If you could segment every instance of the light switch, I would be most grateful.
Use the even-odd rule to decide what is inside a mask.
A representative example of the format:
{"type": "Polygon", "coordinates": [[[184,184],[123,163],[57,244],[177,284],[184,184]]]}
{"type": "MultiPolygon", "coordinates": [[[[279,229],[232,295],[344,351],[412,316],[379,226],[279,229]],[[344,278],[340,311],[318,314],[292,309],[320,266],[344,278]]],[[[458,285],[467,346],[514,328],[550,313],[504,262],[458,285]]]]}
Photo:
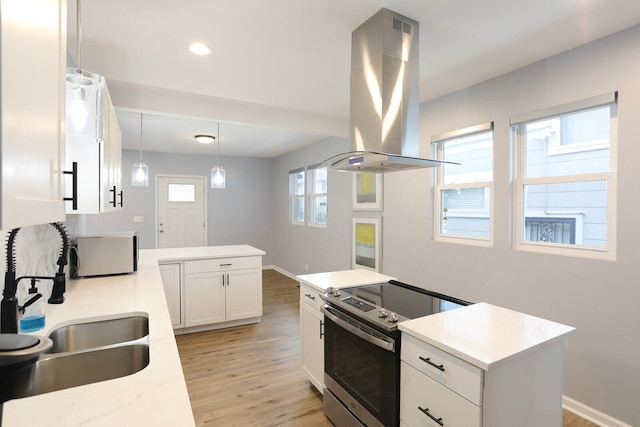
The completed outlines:
{"type": "Polygon", "coordinates": [[[133,222],[136,223],[142,223],[144,221],[143,216],[134,216],[133,218],[133,222]]]}

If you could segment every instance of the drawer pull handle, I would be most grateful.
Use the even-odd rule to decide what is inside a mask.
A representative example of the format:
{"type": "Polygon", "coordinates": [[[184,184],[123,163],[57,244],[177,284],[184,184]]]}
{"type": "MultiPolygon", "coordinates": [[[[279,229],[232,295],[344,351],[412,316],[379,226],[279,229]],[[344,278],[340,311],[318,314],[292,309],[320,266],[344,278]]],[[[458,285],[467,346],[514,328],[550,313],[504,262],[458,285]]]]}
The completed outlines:
{"type": "Polygon", "coordinates": [[[310,294],[306,294],[304,295],[312,300],[315,300],[315,296],[313,296],[310,294]]]}
{"type": "Polygon", "coordinates": [[[434,421],[441,426],[444,426],[444,424],[441,417],[439,418],[435,418],[435,416],[431,415],[428,408],[423,409],[422,407],[418,406],[418,408],[422,413],[426,415],[434,421]]]}
{"type": "Polygon", "coordinates": [[[324,322],[325,321],[320,321],[320,331],[319,338],[322,339],[324,334],[323,330],[324,322]]]}
{"type": "Polygon", "coordinates": [[[421,356],[420,355],[419,359],[432,366],[438,369],[443,372],[445,371],[444,365],[442,364],[438,365],[433,362],[432,362],[430,358],[425,358],[421,356]]]}
{"type": "Polygon", "coordinates": [[[232,263],[224,263],[219,265],[221,266],[219,267],[225,267],[232,266],[232,263]]]}

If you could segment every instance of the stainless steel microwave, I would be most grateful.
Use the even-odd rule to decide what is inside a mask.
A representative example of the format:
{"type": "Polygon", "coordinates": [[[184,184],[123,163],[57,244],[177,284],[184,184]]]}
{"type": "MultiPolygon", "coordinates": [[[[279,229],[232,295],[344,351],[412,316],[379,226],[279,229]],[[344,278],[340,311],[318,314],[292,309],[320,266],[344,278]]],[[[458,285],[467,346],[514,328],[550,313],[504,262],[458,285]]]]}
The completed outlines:
{"type": "Polygon", "coordinates": [[[114,232],[109,234],[78,236],[72,243],[70,257],[71,264],[70,271],[70,276],[74,278],[132,273],[137,271],[138,255],[138,239],[137,232],[114,232]]]}

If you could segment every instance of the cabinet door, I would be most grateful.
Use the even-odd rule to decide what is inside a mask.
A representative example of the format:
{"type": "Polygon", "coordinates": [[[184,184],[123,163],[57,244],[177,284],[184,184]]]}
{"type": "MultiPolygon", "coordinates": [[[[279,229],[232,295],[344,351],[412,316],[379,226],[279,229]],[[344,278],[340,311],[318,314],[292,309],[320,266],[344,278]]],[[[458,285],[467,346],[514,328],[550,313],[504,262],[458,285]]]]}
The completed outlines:
{"type": "Polygon", "coordinates": [[[159,264],[167,304],[171,319],[172,324],[174,328],[181,327],[183,326],[181,305],[182,301],[181,294],[181,271],[179,262],[174,264],[159,264]]]}
{"type": "Polygon", "coordinates": [[[225,289],[223,285],[223,272],[204,272],[202,273],[188,273],[185,277],[185,287],[184,291],[185,299],[185,327],[197,326],[216,323],[225,321],[225,289]]]}
{"type": "Polygon", "coordinates": [[[300,324],[302,351],[302,364],[303,370],[308,378],[315,387],[322,393],[324,388],[324,342],[323,338],[324,330],[324,317],[321,312],[305,302],[300,301],[300,324]]]}
{"type": "Polygon", "coordinates": [[[0,230],[64,220],[65,216],[62,190],[65,120],[66,10],[66,1],[57,0],[27,1],[10,1],[2,0],[0,18],[0,102],[1,106],[0,139],[2,151],[2,160],[0,230]]]}
{"type": "Polygon", "coordinates": [[[116,211],[121,209],[124,202],[123,198],[121,161],[122,139],[121,131],[117,121],[116,113],[109,94],[107,87],[105,82],[104,91],[105,98],[104,127],[104,160],[102,166],[103,171],[102,176],[102,189],[104,196],[102,210],[104,212],[116,211]]]}
{"type": "Polygon", "coordinates": [[[226,320],[229,321],[254,317],[258,317],[262,315],[262,274],[261,270],[254,269],[250,270],[227,271],[226,273],[226,320]]]}

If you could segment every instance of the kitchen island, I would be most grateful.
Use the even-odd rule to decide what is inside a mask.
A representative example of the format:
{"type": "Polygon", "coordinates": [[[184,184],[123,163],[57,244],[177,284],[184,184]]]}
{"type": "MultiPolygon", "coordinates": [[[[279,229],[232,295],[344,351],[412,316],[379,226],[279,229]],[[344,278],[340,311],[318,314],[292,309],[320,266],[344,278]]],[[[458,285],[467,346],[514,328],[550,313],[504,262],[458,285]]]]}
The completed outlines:
{"type": "Polygon", "coordinates": [[[187,427],[195,425],[165,296],[159,267],[159,263],[179,260],[191,260],[264,254],[264,252],[246,245],[148,250],[141,250],[137,273],[75,280],[68,281],[65,303],[60,305],[47,305],[45,328],[34,334],[45,335],[57,327],[91,319],[99,320],[129,313],[147,313],[149,320],[149,365],[135,374],[111,380],[67,389],[32,397],[7,401],[4,405],[2,427],[17,427],[27,425],[31,427],[72,426],[176,426],[187,427]]]}

